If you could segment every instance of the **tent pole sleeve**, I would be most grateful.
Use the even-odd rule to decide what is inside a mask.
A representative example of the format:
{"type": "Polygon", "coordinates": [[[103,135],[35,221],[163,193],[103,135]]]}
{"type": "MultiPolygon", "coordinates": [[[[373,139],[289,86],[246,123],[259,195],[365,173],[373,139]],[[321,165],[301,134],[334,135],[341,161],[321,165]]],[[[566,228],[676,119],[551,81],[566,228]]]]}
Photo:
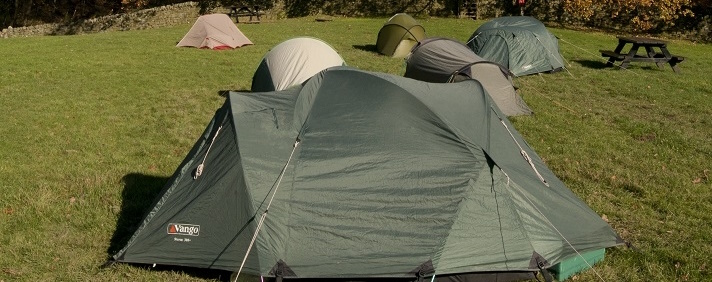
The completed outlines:
{"type": "Polygon", "coordinates": [[[269,209],[272,203],[277,192],[282,179],[300,142],[300,138],[297,138],[293,146],[293,149],[288,159],[280,173],[279,177],[275,184],[273,192],[267,206],[265,210],[262,214],[259,221],[245,255],[242,261],[237,273],[234,278],[233,282],[237,282],[239,276],[245,264],[246,260],[250,253],[251,249],[255,242],[261,228],[267,215],[269,209]]]}

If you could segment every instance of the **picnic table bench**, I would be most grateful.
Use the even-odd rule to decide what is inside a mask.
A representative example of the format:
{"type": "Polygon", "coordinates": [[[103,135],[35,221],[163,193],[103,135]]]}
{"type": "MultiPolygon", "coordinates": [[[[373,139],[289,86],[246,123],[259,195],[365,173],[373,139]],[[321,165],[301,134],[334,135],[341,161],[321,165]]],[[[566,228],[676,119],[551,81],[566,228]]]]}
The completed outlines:
{"type": "Polygon", "coordinates": [[[261,15],[264,15],[264,11],[263,13],[258,5],[251,6],[253,7],[247,6],[232,6],[229,14],[228,15],[235,18],[236,23],[240,23],[239,17],[249,17],[249,21],[244,23],[259,23],[261,20],[261,15]],[[253,21],[253,17],[257,19],[253,21]]]}
{"type": "Polygon", "coordinates": [[[654,63],[659,67],[663,67],[666,63],[670,65],[674,72],[679,73],[679,69],[677,64],[685,60],[683,56],[673,55],[667,50],[667,41],[644,37],[629,37],[617,36],[619,42],[614,51],[606,50],[599,50],[603,57],[609,58],[605,66],[613,66],[614,62],[621,61],[620,67],[625,70],[631,62],[647,62],[654,63]],[[624,47],[629,44],[633,44],[628,52],[622,52],[624,47]],[[642,54],[638,54],[638,50],[643,47],[646,52],[642,54]]]}

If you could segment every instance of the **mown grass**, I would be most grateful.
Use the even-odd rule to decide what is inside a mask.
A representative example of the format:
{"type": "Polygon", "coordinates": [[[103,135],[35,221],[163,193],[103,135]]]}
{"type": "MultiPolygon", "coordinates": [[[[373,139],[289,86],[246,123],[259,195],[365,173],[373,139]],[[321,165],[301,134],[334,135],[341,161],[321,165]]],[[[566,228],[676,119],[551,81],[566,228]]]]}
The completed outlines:
{"type": "MultiPolygon", "coordinates": [[[[129,237],[133,227],[224,100],[217,91],[249,89],[253,72],[262,56],[275,44],[296,36],[316,36],[331,44],[352,67],[401,75],[404,71],[404,62],[373,53],[376,35],[385,19],[338,18],[330,22],[317,22],[312,18],[299,18],[239,27],[256,45],[229,51],[212,51],[173,47],[191,26],[87,35],[0,39],[0,240],[0,281],[69,280],[73,281],[180,280],[224,279],[226,274],[179,268],[150,269],[122,264],[105,269],[99,268],[129,237]]],[[[569,71],[518,78],[520,92],[536,115],[512,119],[516,126],[559,177],[636,248],[621,247],[611,250],[595,270],[607,281],[711,281],[712,253],[712,179],[712,86],[708,76],[712,71],[712,46],[674,40],[668,45],[672,52],[686,57],[681,74],[650,64],[633,64],[628,71],[605,67],[597,49],[612,49],[616,43],[615,35],[550,28],[561,39],[560,47],[569,71]]],[[[443,36],[465,41],[482,21],[431,18],[420,20],[430,36],[443,36]]],[[[600,281],[592,270],[578,276],[579,281],[600,281]]]]}

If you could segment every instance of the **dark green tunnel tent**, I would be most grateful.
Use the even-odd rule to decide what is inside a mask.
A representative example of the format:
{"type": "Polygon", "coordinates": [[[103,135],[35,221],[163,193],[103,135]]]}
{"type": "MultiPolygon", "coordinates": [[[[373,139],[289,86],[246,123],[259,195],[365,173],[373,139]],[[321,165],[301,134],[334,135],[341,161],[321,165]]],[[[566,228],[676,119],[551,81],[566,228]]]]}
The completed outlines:
{"type": "Polygon", "coordinates": [[[404,13],[398,13],[390,18],[382,27],[379,31],[377,38],[376,47],[379,53],[396,58],[401,58],[407,56],[413,46],[421,40],[425,39],[425,29],[412,17],[404,13]]]}
{"type": "Polygon", "coordinates": [[[619,245],[619,238],[613,229],[561,182],[526,143],[475,80],[444,84],[427,83],[397,76],[339,67],[323,71],[303,84],[278,92],[249,93],[232,92],[157,198],[154,205],[125,246],[112,258],[119,262],[184,266],[237,271],[246,256],[242,274],[289,279],[421,279],[435,275],[437,280],[483,278],[491,281],[508,277],[531,277],[535,272],[583,252],[619,245]],[[519,152],[529,155],[528,162],[519,152]]]}
{"type": "Polygon", "coordinates": [[[544,24],[532,17],[524,16],[513,16],[509,17],[502,17],[491,20],[481,25],[472,35],[466,43],[477,55],[487,60],[495,62],[507,67],[516,76],[528,75],[537,73],[557,71],[564,68],[563,59],[559,52],[558,39],[548,31],[544,24]]]}
{"type": "Polygon", "coordinates": [[[507,68],[496,63],[487,61],[477,55],[465,45],[457,41],[446,38],[429,38],[420,42],[413,48],[411,53],[406,60],[406,70],[404,76],[422,81],[438,83],[456,82],[468,79],[475,79],[479,81],[501,111],[507,116],[530,115],[532,112],[521,97],[517,94],[512,83],[512,75],[507,68]]]}

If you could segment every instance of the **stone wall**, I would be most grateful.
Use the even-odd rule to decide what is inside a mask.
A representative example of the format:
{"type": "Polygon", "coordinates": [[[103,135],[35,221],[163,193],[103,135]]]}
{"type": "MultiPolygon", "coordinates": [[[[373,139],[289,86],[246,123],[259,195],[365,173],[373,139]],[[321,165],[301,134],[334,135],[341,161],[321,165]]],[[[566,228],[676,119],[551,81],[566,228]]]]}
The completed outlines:
{"type": "MultiPolygon", "coordinates": [[[[62,23],[46,24],[15,28],[9,27],[0,31],[0,38],[80,34],[113,31],[137,30],[167,27],[183,24],[192,24],[199,15],[198,2],[186,2],[178,4],[147,9],[125,14],[118,14],[95,18],[73,23],[62,23]]],[[[301,13],[306,14],[324,13],[336,15],[361,16],[370,15],[365,5],[371,2],[372,13],[380,10],[372,7],[384,4],[380,1],[373,0],[343,1],[315,0],[305,2],[324,3],[331,3],[312,7],[296,5],[306,1],[298,0],[275,0],[272,9],[265,11],[266,15],[262,17],[263,20],[278,19],[287,16],[297,16],[301,13]]],[[[524,13],[534,16],[544,22],[576,26],[576,23],[568,23],[559,4],[560,0],[528,0],[534,2],[542,2],[541,4],[530,6],[524,13]]],[[[712,42],[712,17],[706,16],[697,20],[696,26],[686,27],[687,31],[669,32],[668,36],[678,38],[706,42],[712,42]]],[[[510,9],[516,9],[509,1],[487,0],[472,0],[464,2],[478,3],[477,14],[479,19],[492,18],[513,13],[510,9]]],[[[430,15],[451,16],[450,12],[458,8],[445,6],[437,3],[450,3],[446,1],[436,0],[429,8],[430,15]]],[[[210,12],[217,13],[226,13],[230,10],[225,7],[220,7],[210,12]]],[[[424,7],[410,7],[416,11],[424,7]]],[[[620,29],[615,32],[621,32],[626,29],[620,29]]]]}
{"type": "Polygon", "coordinates": [[[181,24],[187,24],[194,23],[195,19],[199,16],[199,9],[196,1],[147,9],[130,13],[112,15],[96,18],[74,23],[68,23],[46,24],[16,28],[9,27],[0,31],[0,38],[23,37],[53,35],[66,35],[92,33],[108,31],[119,31],[149,29],[173,26],[181,24]]]}

